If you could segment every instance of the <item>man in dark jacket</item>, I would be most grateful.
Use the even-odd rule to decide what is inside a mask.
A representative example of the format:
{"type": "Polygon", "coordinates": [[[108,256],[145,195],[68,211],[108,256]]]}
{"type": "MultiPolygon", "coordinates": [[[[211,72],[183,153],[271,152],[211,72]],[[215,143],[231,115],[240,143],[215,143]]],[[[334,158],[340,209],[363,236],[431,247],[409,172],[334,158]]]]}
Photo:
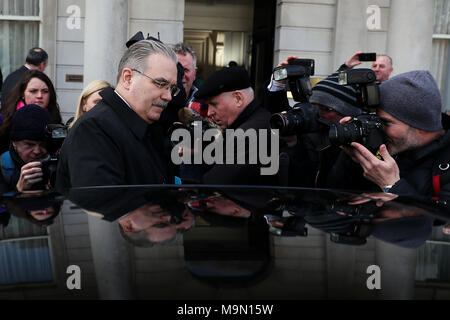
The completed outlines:
{"type": "Polygon", "coordinates": [[[15,114],[12,121],[10,150],[1,155],[0,192],[18,191],[20,192],[32,189],[37,183],[42,182],[42,165],[40,161],[36,161],[47,155],[46,134],[46,127],[51,121],[49,113],[44,109],[36,105],[28,105],[18,110],[15,114]]]}
{"type": "MultiPolygon", "coordinates": [[[[245,132],[250,129],[256,129],[259,142],[263,135],[265,135],[268,143],[271,144],[270,129],[270,113],[265,109],[261,107],[259,103],[254,97],[254,92],[250,85],[250,80],[247,72],[244,68],[238,67],[233,68],[225,68],[216,72],[205,81],[199,91],[195,94],[195,98],[206,102],[208,106],[208,116],[223,130],[224,134],[228,130],[234,130],[241,129],[245,132]]],[[[202,179],[204,183],[211,184],[226,184],[271,185],[275,184],[275,175],[263,175],[261,169],[263,166],[259,158],[256,164],[250,164],[248,161],[243,164],[237,164],[237,161],[231,164],[227,161],[222,164],[215,164],[205,173],[202,179]]],[[[249,143],[246,143],[245,150],[237,150],[234,154],[234,158],[246,159],[250,152],[249,143]]],[[[271,158],[278,163],[278,150],[265,150],[271,158]]],[[[225,152],[230,152],[230,144],[234,142],[225,137],[225,152]]],[[[245,139],[242,137],[236,137],[235,141],[245,139]]]]}
{"type": "Polygon", "coordinates": [[[25,64],[7,76],[4,81],[2,90],[1,101],[2,106],[4,106],[6,102],[9,93],[20,80],[25,72],[29,70],[39,70],[43,73],[48,63],[48,55],[46,51],[40,48],[31,48],[27,56],[25,64]]]}
{"type": "Polygon", "coordinates": [[[103,100],[91,111],[77,121],[70,131],[62,147],[57,177],[57,189],[64,194],[69,189],[75,187],[145,184],[153,184],[174,183],[174,177],[169,167],[171,161],[165,157],[162,141],[154,125],[158,121],[163,110],[179,90],[176,84],[177,78],[176,55],[171,49],[159,42],[143,40],[136,43],[129,48],[122,58],[119,67],[120,72],[116,89],[108,88],[101,92],[103,100]]]}
{"type": "MultiPolygon", "coordinates": [[[[380,146],[381,161],[361,144],[354,142],[348,147],[344,147],[347,154],[342,153],[331,173],[328,182],[328,187],[365,190],[372,189],[402,195],[408,195],[437,196],[433,189],[433,171],[439,159],[448,154],[450,146],[450,133],[443,123],[443,116],[441,112],[441,96],[435,81],[428,71],[412,71],[396,76],[380,85],[381,100],[380,107],[377,112],[383,123],[383,129],[386,135],[386,145],[380,146]]],[[[441,183],[441,196],[445,194],[449,196],[450,182],[441,183]]],[[[343,123],[349,119],[341,119],[343,123]]],[[[448,164],[448,157],[444,161],[448,164]]]]}

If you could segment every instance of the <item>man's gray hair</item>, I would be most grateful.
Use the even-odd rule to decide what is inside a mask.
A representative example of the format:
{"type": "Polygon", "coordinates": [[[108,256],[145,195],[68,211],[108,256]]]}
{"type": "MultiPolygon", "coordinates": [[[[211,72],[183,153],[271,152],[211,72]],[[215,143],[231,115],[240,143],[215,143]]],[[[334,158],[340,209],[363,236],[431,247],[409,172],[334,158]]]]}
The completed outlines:
{"type": "Polygon", "coordinates": [[[176,54],[180,54],[184,56],[187,54],[190,54],[193,58],[193,68],[195,69],[197,66],[197,59],[196,52],[188,45],[184,43],[178,43],[172,47],[176,54]]]}
{"type": "Polygon", "coordinates": [[[144,72],[147,67],[147,59],[149,55],[156,54],[161,54],[173,60],[177,64],[178,60],[176,55],[174,51],[168,46],[162,43],[157,41],[147,40],[143,40],[134,44],[126,51],[121,60],[119,64],[117,82],[120,79],[123,69],[127,68],[134,69],[139,71],[144,72]]]}

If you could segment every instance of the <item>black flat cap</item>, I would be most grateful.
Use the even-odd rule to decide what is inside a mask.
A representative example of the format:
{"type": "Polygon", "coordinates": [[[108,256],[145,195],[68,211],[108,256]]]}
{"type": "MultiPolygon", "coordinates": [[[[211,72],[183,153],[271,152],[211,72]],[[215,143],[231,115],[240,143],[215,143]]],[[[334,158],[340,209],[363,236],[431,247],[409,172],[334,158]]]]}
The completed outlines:
{"type": "Polygon", "coordinates": [[[134,44],[140,41],[145,40],[151,40],[159,42],[163,43],[160,40],[155,38],[148,35],[147,38],[144,38],[143,32],[139,31],[126,43],[126,47],[129,48],[134,44]]]}
{"type": "Polygon", "coordinates": [[[195,95],[195,99],[203,99],[215,96],[220,94],[224,92],[228,92],[238,90],[249,88],[251,86],[249,77],[248,73],[246,69],[241,67],[233,67],[231,68],[225,68],[218,71],[211,75],[202,85],[195,95]]]}

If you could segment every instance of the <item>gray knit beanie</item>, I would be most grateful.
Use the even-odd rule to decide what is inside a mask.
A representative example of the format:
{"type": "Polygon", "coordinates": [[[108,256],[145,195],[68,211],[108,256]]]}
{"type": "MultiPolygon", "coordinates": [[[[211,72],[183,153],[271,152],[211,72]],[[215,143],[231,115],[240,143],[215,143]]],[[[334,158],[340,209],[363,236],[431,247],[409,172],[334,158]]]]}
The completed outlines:
{"type": "Polygon", "coordinates": [[[309,100],[313,104],[318,104],[332,109],[344,116],[356,116],[361,114],[362,110],[357,106],[356,91],[352,86],[341,86],[338,82],[338,73],[332,73],[330,76],[319,82],[313,87],[312,91],[313,93],[309,100]]]}
{"type": "Polygon", "coordinates": [[[441,97],[437,84],[431,74],[427,71],[410,71],[396,76],[384,82],[380,86],[380,107],[389,114],[401,121],[415,128],[430,132],[434,132],[442,130],[441,97]]]}

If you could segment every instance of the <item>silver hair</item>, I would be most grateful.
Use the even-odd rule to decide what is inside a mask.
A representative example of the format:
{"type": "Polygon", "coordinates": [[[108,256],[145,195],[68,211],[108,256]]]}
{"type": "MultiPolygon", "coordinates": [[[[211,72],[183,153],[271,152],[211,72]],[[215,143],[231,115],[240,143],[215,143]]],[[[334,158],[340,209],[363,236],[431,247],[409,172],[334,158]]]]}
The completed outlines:
{"type": "Polygon", "coordinates": [[[172,47],[176,54],[187,55],[185,54],[190,54],[193,58],[193,68],[194,70],[197,66],[197,59],[196,52],[188,45],[184,43],[178,43],[172,47]]]}
{"type": "Polygon", "coordinates": [[[178,60],[176,55],[174,51],[168,46],[162,43],[157,41],[147,40],[142,40],[132,45],[125,53],[121,59],[118,69],[118,73],[117,82],[120,79],[123,69],[127,68],[134,69],[144,72],[147,67],[147,59],[149,55],[156,54],[161,54],[173,60],[177,64],[178,60]]]}

